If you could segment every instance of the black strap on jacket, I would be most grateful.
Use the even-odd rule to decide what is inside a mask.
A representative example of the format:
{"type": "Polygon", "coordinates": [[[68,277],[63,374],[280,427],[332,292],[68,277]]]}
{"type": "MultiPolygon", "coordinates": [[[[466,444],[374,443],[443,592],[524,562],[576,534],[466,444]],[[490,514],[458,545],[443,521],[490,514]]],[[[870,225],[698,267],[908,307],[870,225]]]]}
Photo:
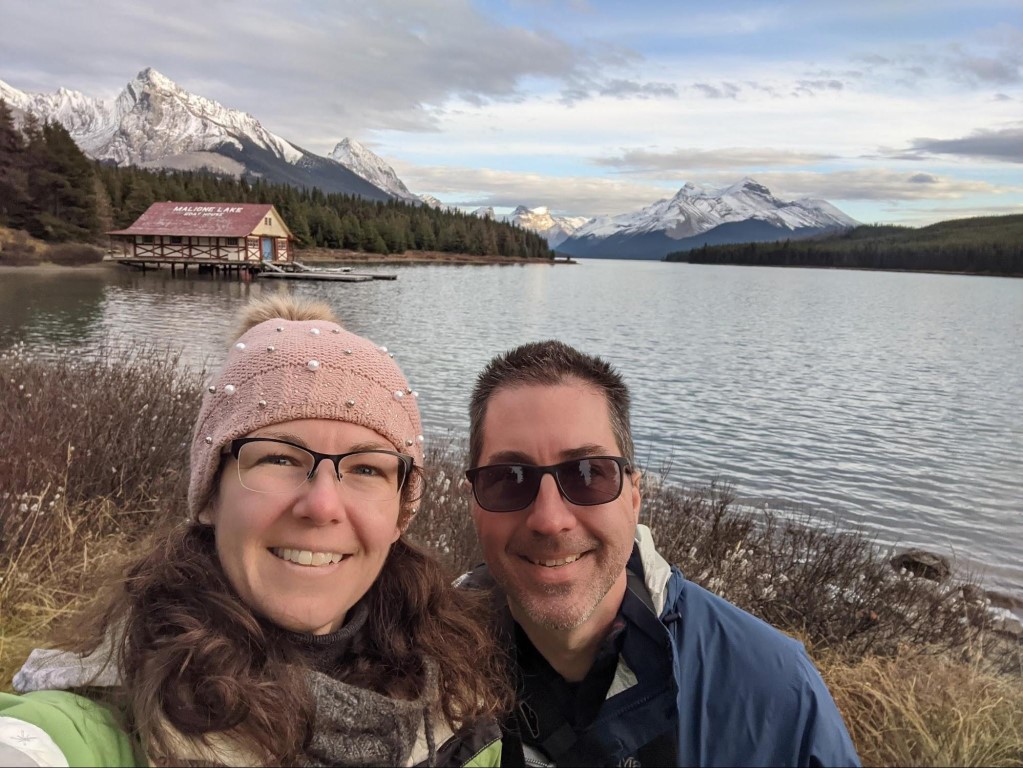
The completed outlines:
{"type": "MultiPolygon", "coordinates": [[[[574,728],[564,714],[575,708],[566,687],[544,678],[558,674],[551,669],[540,675],[528,673],[517,663],[518,703],[513,714],[502,725],[503,737],[501,766],[525,766],[523,742],[538,746],[559,768],[615,764],[627,758],[635,765],[673,765],[676,760],[675,733],[666,733],[639,747],[633,755],[612,757],[612,748],[601,739],[601,733],[586,728],[599,711],[614,677],[613,671],[601,681],[590,679],[600,690],[591,690],[586,695],[599,696],[588,722],[578,722],[574,728]]],[[[656,616],[652,598],[641,576],[629,570],[627,574],[627,588],[656,616]]],[[[530,642],[523,635],[517,644],[530,642]]]]}

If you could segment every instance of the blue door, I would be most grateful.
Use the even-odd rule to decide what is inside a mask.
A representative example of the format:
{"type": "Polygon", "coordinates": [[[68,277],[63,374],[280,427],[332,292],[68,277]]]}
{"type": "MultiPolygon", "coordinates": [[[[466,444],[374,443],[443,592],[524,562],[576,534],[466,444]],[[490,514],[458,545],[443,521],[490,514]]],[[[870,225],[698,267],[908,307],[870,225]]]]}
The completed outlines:
{"type": "Polygon", "coordinates": [[[265,237],[261,237],[261,250],[262,260],[265,262],[272,262],[274,255],[274,247],[273,238],[265,237]]]}

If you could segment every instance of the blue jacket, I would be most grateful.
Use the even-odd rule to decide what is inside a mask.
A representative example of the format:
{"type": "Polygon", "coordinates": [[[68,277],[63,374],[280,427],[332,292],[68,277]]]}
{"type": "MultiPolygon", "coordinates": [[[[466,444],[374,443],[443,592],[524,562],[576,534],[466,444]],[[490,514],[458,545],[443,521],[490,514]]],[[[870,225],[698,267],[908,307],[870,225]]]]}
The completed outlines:
{"type": "MultiPolygon", "coordinates": [[[[832,697],[801,644],[748,613],[688,581],[655,552],[648,528],[638,525],[633,554],[627,569],[633,574],[620,613],[627,625],[614,679],[594,721],[584,731],[573,734],[584,743],[597,744],[603,765],[638,765],[637,755],[646,744],[667,742],[678,766],[859,766],[857,754],[832,697]]],[[[526,751],[531,765],[538,754],[530,748],[528,735],[526,751]]]]}

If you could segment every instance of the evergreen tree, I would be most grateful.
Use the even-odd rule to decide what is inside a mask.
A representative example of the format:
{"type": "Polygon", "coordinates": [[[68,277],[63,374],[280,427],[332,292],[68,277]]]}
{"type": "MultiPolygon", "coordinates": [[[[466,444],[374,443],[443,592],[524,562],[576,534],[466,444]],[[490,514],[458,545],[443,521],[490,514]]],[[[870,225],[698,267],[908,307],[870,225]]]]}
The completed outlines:
{"type": "Polygon", "coordinates": [[[49,239],[60,240],[91,240],[98,230],[93,164],[88,160],[62,125],[55,123],[45,123],[42,129],[44,155],[41,167],[37,168],[35,202],[39,209],[38,220],[41,228],[49,234],[49,239]]]}
{"type": "Polygon", "coordinates": [[[120,226],[128,227],[151,206],[156,199],[154,191],[149,179],[140,174],[131,180],[131,184],[124,201],[120,217],[120,226]]]}
{"type": "Polygon", "coordinates": [[[12,112],[4,100],[0,99],[0,225],[18,229],[26,228],[31,202],[28,185],[28,174],[25,164],[25,141],[15,125],[12,112]]]}

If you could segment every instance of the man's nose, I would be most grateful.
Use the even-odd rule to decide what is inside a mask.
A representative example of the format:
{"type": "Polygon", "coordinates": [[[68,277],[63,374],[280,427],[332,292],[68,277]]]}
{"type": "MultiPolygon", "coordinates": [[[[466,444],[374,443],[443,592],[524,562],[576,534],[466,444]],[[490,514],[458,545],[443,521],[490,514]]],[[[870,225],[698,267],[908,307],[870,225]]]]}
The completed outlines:
{"type": "Polygon", "coordinates": [[[526,521],[529,528],[543,535],[555,535],[572,528],[576,525],[575,513],[562,496],[553,475],[547,474],[542,477],[537,495],[530,507],[526,521]]]}

